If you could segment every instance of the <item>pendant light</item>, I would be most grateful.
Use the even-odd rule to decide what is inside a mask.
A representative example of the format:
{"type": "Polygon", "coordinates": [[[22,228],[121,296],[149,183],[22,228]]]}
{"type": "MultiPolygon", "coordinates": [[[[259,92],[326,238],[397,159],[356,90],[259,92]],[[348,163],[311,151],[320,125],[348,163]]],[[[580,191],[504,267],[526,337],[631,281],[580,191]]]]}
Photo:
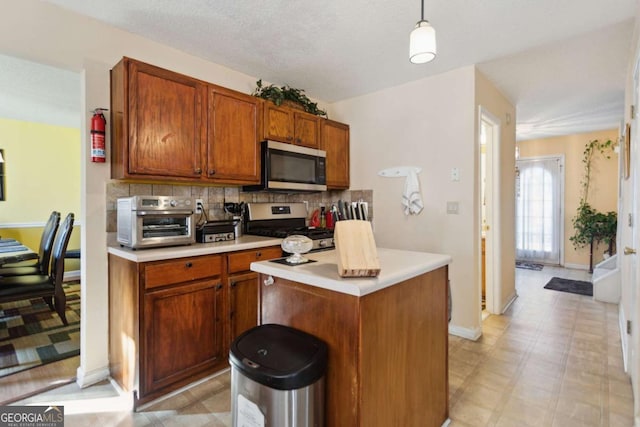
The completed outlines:
{"type": "Polygon", "coordinates": [[[429,22],[424,19],[424,0],[422,0],[421,16],[421,20],[417,22],[415,27],[410,34],[410,62],[417,64],[426,63],[432,61],[436,56],[436,38],[435,29],[431,26],[429,22]]]}

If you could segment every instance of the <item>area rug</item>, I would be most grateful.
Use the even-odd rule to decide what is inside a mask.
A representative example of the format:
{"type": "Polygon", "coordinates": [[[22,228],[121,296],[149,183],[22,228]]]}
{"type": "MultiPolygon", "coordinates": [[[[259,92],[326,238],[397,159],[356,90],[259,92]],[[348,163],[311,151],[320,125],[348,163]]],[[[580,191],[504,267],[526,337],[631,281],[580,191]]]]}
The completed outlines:
{"type": "Polygon", "coordinates": [[[575,280],[554,277],[543,287],[546,289],[572,293],[589,296],[593,296],[593,284],[590,282],[575,280]]]}
{"type": "Polygon", "coordinates": [[[76,281],[63,284],[67,298],[66,316],[69,324],[65,326],[56,312],[51,310],[42,298],[0,304],[0,377],[56,361],[79,354],[80,340],[80,283],[76,281]]]}
{"type": "Polygon", "coordinates": [[[543,264],[528,262],[520,261],[516,261],[516,268],[526,269],[530,270],[541,271],[543,268],[543,264]]]}

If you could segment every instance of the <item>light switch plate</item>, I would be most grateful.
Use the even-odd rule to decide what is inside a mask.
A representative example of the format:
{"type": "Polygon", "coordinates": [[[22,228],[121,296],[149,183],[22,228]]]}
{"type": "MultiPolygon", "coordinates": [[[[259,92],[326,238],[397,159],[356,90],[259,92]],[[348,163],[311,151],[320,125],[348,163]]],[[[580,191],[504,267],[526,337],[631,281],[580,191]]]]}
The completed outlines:
{"type": "Polygon", "coordinates": [[[455,201],[449,201],[451,202],[447,202],[447,214],[459,214],[459,202],[455,201]]]}

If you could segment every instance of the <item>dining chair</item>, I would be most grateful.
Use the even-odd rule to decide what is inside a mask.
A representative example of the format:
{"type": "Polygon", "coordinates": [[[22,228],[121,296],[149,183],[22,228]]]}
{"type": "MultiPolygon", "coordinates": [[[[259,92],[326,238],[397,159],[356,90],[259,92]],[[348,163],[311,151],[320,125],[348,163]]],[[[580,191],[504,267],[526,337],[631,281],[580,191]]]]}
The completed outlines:
{"type": "Polygon", "coordinates": [[[66,303],[66,297],[62,284],[63,282],[65,255],[72,230],[74,221],[74,213],[69,213],[61,225],[52,246],[51,269],[50,274],[40,274],[0,277],[0,303],[42,297],[52,310],[56,311],[64,324],[69,325],[65,315],[66,303]]]}
{"type": "Polygon", "coordinates": [[[44,228],[41,238],[38,254],[38,258],[34,261],[29,261],[13,264],[6,264],[0,268],[0,277],[23,275],[38,274],[48,275],[49,271],[52,247],[55,235],[59,225],[61,215],[58,211],[53,211],[50,216],[44,228]]]}

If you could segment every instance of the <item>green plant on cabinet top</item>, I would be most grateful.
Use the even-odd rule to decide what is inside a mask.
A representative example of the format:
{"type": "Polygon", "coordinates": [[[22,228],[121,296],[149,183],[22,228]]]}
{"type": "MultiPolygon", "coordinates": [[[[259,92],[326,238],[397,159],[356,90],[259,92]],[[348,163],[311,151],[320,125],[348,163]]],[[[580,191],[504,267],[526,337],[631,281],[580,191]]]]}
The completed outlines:
{"type": "Polygon", "coordinates": [[[252,94],[254,96],[270,101],[279,106],[282,105],[283,101],[290,101],[301,106],[305,111],[311,114],[327,117],[326,111],[319,109],[317,103],[313,102],[304,94],[304,90],[293,88],[287,85],[279,87],[272,84],[264,87],[261,79],[256,82],[256,88],[252,94]]]}

